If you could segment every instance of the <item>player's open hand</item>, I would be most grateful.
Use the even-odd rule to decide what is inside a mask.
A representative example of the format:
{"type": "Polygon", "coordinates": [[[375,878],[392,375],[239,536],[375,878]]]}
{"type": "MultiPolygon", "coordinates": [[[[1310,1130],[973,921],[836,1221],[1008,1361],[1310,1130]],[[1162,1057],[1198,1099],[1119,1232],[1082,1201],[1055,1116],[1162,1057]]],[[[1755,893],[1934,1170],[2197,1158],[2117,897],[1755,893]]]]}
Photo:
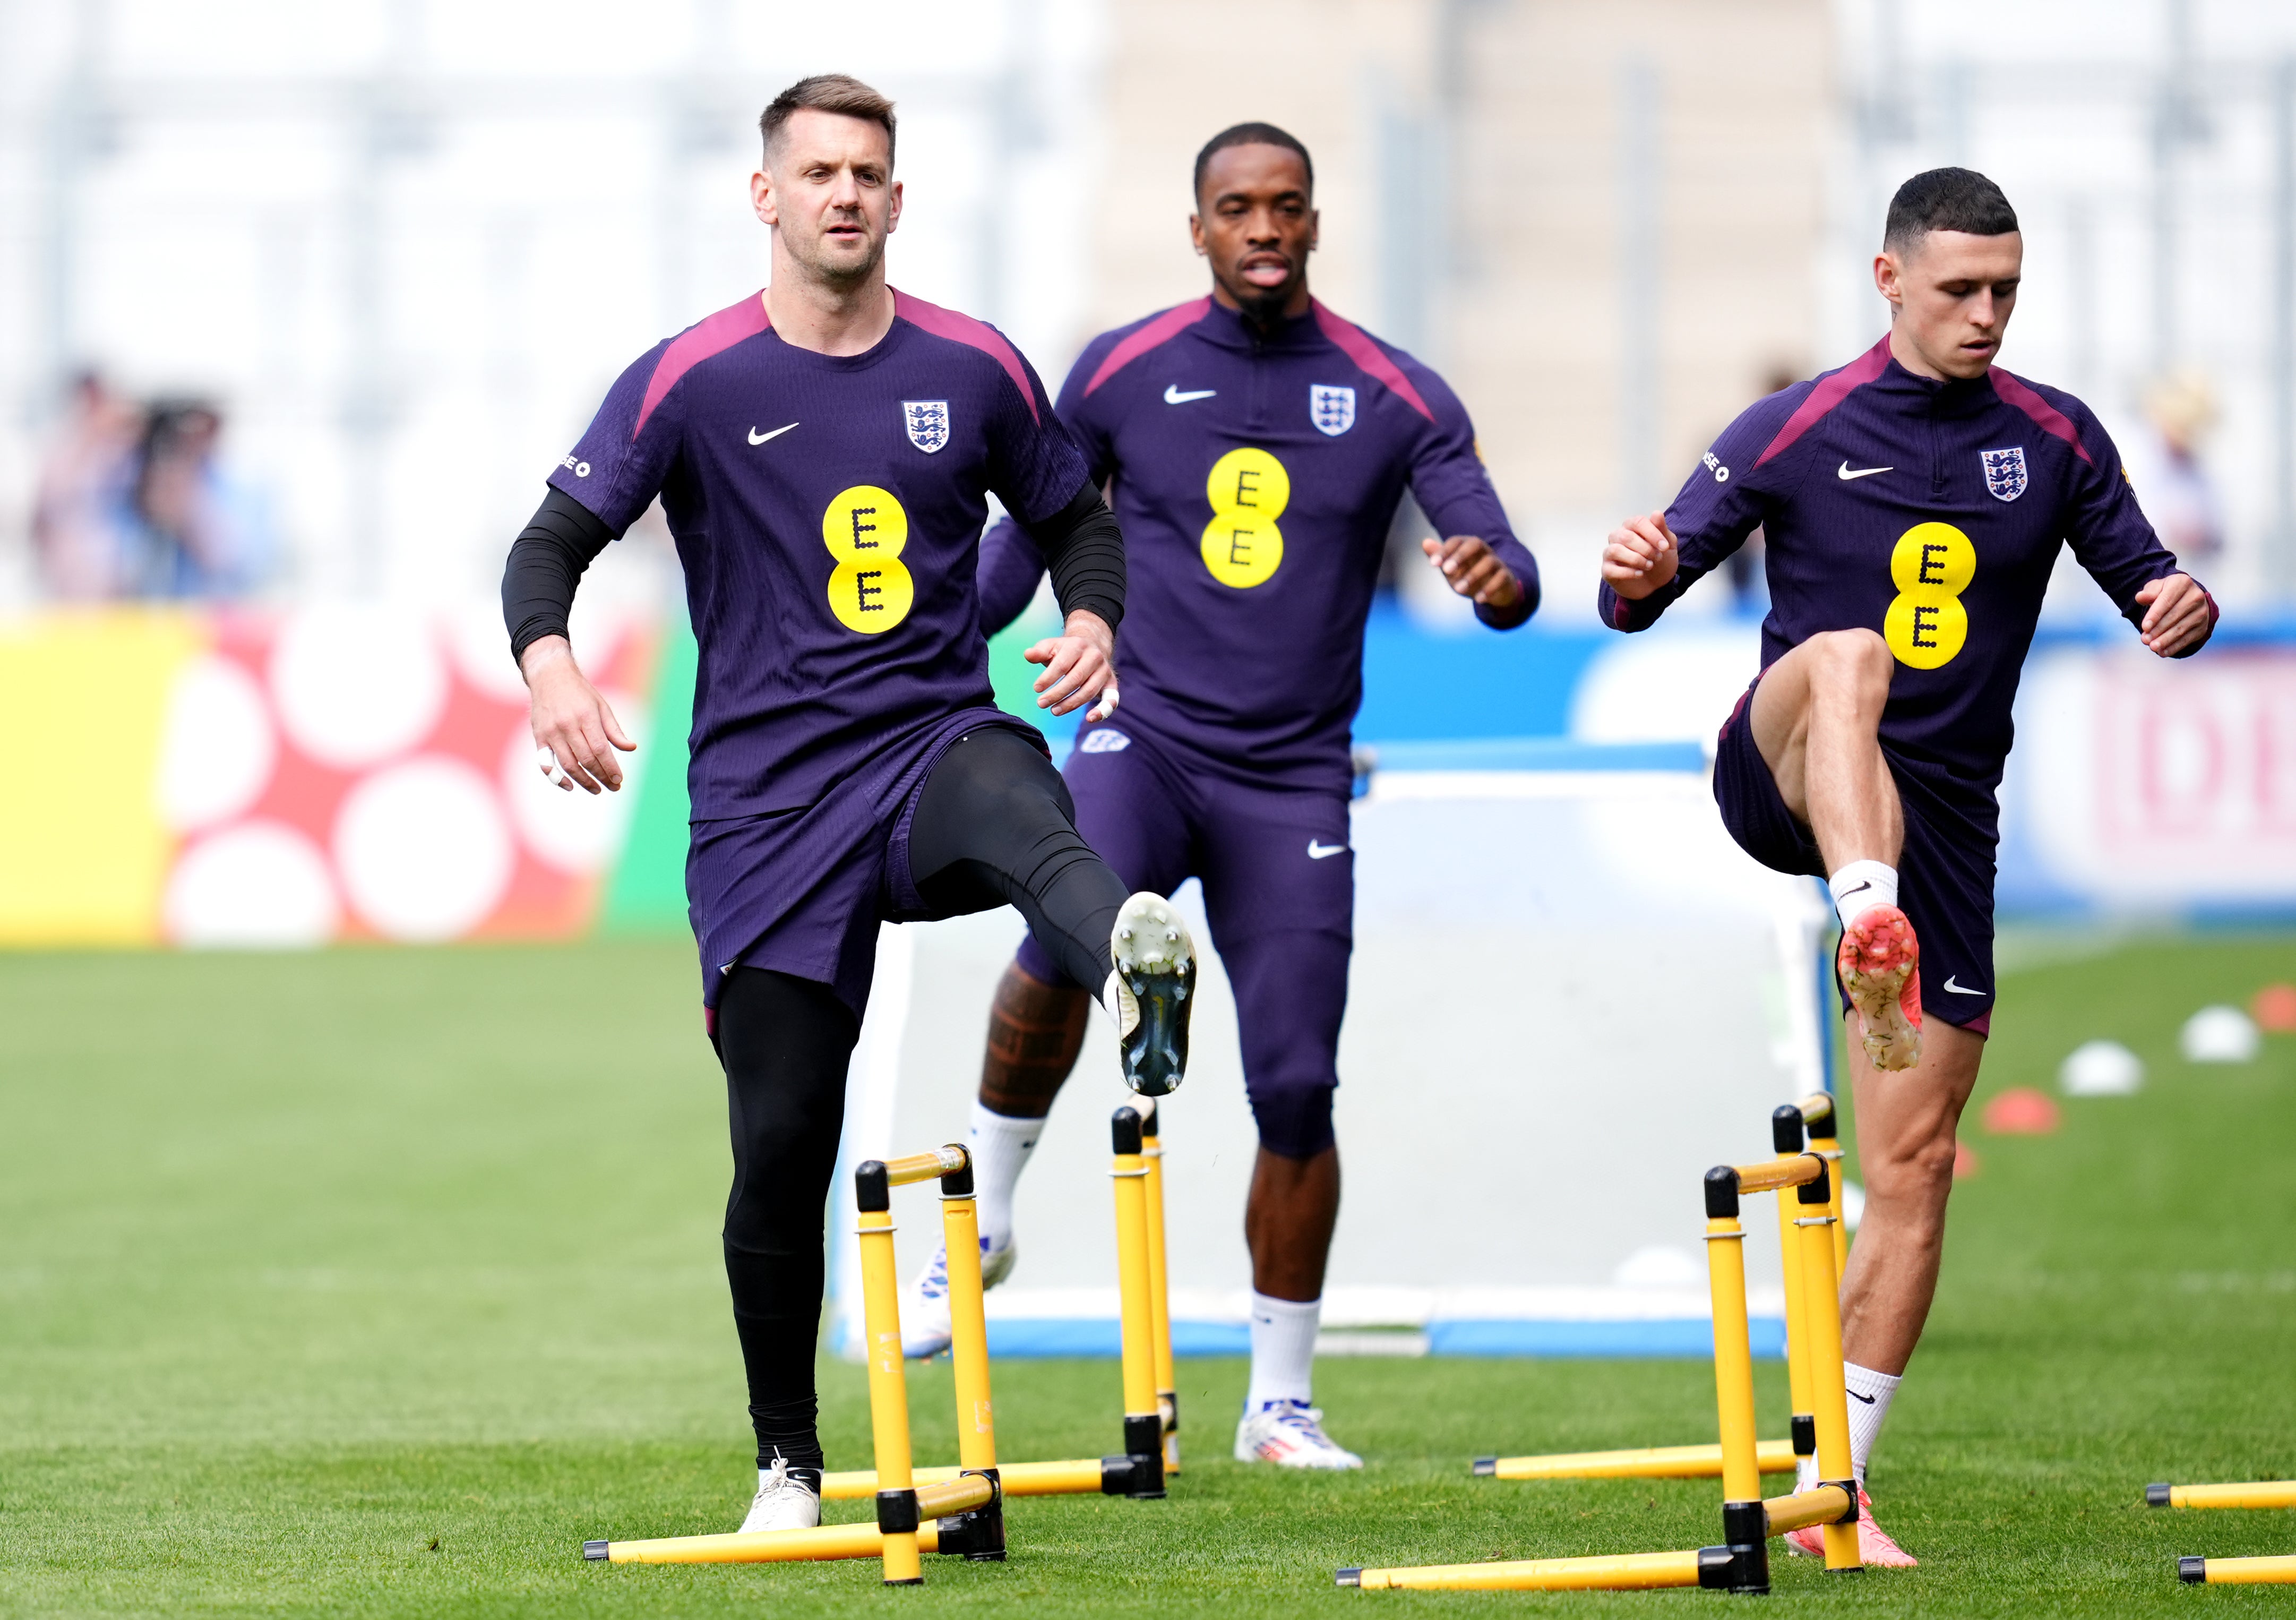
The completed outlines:
{"type": "Polygon", "coordinates": [[[1038,708],[1049,709],[1054,716],[1065,716],[1090,701],[1095,705],[1086,718],[1099,721],[1115,711],[1119,701],[1113,659],[1113,632],[1104,620],[1087,610],[1070,612],[1062,635],[1042,640],[1024,653],[1026,661],[1046,667],[1034,683],[1038,708]]]}
{"type": "Polygon", "coordinates": [[[637,746],[622,729],[609,703],[580,671],[566,637],[548,635],[528,646],[520,662],[529,691],[531,730],[537,745],[537,768],[562,791],[578,786],[591,794],[619,790],[625,777],[614,751],[634,752],[637,746]]]}
{"type": "Polygon", "coordinates": [[[1521,585],[1512,572],[1480,538],[1471,536],[1459,536],[1439,540],[1431,536],[1422,540],[1422,550],[1443,574],[1453,592],[1484,606],[1503,610],[1513,606],[1521,596],[1521,585]]]}
{"type": "Polygon", "coordinates": [[[1618,596],[1628,600],[1642,600],[1671,582],[1680,563],[1677,541],[1662,512],[1627,519],[1609,534],[1602,558],[1602,577],[1618,596]]]}
{"type": "Polygon", "coordinates": [[[2161,657],[2176,657],[2199,647],[2212,631],[2215,616],[2207,592],[2195,580],[2179,572],[2148,582],[2136,593],[2135,601],[2148,607],[2139,629],[2144,646],[2161,657]]]}

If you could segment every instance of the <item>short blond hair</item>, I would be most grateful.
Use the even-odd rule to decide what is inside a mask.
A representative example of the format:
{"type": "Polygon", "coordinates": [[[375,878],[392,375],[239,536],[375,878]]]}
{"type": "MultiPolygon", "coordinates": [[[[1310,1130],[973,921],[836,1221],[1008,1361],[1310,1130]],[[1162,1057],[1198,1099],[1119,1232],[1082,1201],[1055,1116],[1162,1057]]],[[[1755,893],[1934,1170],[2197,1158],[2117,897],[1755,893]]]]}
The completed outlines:
{"type": "Polygon", "coordinates": [[[788,86],[770,102],[758,119],[765,152],[768,159],[777,136],[798,110],[813,110],[875,122],[887,132],[890,166],[896,138],[896,119],[893,101],[849,74],[832,73],[809,76],[788,86]]]}

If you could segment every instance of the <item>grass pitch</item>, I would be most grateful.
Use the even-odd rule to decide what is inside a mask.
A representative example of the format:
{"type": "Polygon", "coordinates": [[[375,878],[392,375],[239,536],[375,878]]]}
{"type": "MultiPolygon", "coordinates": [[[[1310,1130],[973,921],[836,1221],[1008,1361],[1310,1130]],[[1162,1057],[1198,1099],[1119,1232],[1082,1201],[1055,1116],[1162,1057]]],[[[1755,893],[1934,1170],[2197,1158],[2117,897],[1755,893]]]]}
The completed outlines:
{"type": "MultiPolygon", "coordinates": [[[[696,1027],[690,952],[677,944],[603,944],[574,950],[342,950],[305,957],[75,955],[0,958],[0,1613],[47,1614],[681,1615],[902,1610],[1259,1615],[1443,1609],[1688,1611],[1712,1594],[1390,1594],[1333,1591],[1334,1567],[1670,1549],[1715,1539],[1711,1483],[1507,1484],[1468,1477],[1471,1455],[1710,1438],[1711,1374],[1698,1362],[1324,1361],[1318,1393],[1338,1434],[1371,1460],[1360,1476],[1304,1478],[1224,1461],[1242,1363],[1183,1362],[1189,1468],[1169,1501],[1016,1501],[1008,1565],[931,1560],[922,1591],[882,1592],[872,1564],[659,1569],[584,1565],[581,1540],[727,1529],[751,1483],[737,1364],[713,1235],[726,1178],[720,1084],[696,1027]]],[[[2285,1589],[2178,1589],[2172,1556],[2296,1551],[2296,1513],[2162,1513],[2138,1505],[2144,1483],[2296,1474],[2295,1039],[2276,1037],[2253,1065],[2195,1068],[2176,1056],[2175,1032],[2191,1010],[2296,974],[2296,944],[2230,940],[2140,944],[2006,974],[1982,1092],[2040,1085],[2080,1039],[2123,1039],[2151,1067],[2141,1096],[2065,1103],[2063,1129],[2046,1139],[1965,1133],[1980,1167],[1956,1192],[1944,1289],[1874,1472],[1886,1521],[1924,1565],[1842,1580],[1781,1557],[1772,1603],[1784,1609],[1972,1615],[2286,1608],[2285,1589]]],[[[1104,1361],[999,1366],[1000,1438],[1012,1456],[1095,1454],[1109,1443],[1117,1372],[1104,1361]]],[[[866,1414],[858,1369],[824,1366],[832,1462],[866,1460],[866,1414]]],[[[920,1457],[953,1456],[944,1366],[915,1375],[920,1457]]],[[[1766,1367],[1765,1410],[1782,1410],[1781,1374],[1766,1367]]]]}

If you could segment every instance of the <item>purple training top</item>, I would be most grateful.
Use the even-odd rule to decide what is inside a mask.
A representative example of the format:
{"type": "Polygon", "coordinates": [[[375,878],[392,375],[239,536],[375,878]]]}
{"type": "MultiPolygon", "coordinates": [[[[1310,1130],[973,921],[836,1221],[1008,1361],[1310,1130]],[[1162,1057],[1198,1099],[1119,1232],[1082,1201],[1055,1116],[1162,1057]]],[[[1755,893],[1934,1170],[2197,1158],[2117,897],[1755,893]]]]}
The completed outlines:
{"type": "Polygon", "coordinates": [[[1882,633],[1898,660],[1880,735],[1894,757],[1932,781],[1988,840],[1997,831],[1997,790],[2012,739],[2013,698],[2061,541],[2132,621],[2142,620],[2136,590],[2179,566],[2144,516],[2110,439],[2079,400],[1994,367],[1975,380],[1941,382],[1915,375],[1892,359],[1886,338],[1849,365],[1757,401],[1722,433],[1667,511],[1680,547],[1679,572],[1668,587],[1636,603],[1601,588],[1599,611],[1614,629],[1641,630],[1761,525],[1773,605],[1763,627],[1762,667],[1818,632],[1863,627],[1882,633]]]}
{"type": "MultiPolygon", "coordinates": [[[[1406,484],[1440,534],[1481,536],[1513,572],[1525,595],[1506,613],[1476,609],[1485,623],[1505,629],[1528,620],[1536,604],[1538,575],[1488,481],[1464,408],[1435,373],[1317,305],[1263,337],[1239,315],[1205,297],[1094,339],[1067,377],[1058,407],[1099,481],[1111,480],[1127,547],[1128,595],[1118,648],[1122,703],[1118,723],[1166,739],[1210,768],[1253,783],[1347,791],[1350,724],[1360,702],[1364,629],[1390,525],[1406,484]]],[[[1035,547],[1013,523],[1000,522],[982,544],[981,589],[986,625],[1001,629],[1027,605],[1044,568],[1035,547]]]]}
{"type": "Polygon", "coordinates": [[[619,377],[582,440],[549,478],[619,534],[660,494],[683,563],[700,658],[690,743],[691,818],[698,823],[809,805],[886,742],[943,714],[994,704],[977,597],[977,547],[991,490],[1024,522],[1054,516],[1086,485],[1087,467],[1026,362],[993,327],[896,292],[896,317],[883,340],[858,357],[829,357],[783,342],[771,329],[761,295],[742,300],[651,349],[619,377]]]}

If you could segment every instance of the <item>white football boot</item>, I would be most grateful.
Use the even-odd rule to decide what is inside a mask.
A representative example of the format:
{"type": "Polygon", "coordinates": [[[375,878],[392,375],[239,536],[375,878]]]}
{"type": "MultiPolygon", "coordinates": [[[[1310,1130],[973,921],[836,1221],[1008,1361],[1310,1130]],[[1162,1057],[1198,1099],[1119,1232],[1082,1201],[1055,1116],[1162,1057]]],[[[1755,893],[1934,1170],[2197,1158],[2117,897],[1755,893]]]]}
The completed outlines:
{"type": "Polygon", "coordinates": [[[757,1493],[741,1528],[741,1534],[814,1528],[820,1525],[820,1501],[817,1493],[791,1473],[785,1459],[776,1458],[768,1468],[761,1471],[757,1493]]]}
{"type": "Polygon", "coordinates": [[[1165,898],[1148,891],[1133,894],[1120,909],[1111,932],[1113,1000],[1103,1000],[1116,1018],[1121,1068],[1126,1081],[1136,1094],[1157,1098],[1176,1090],[1184,1078],[1188,1053],[1190,1007],[1197,971],[1192,939],[1180,916],[1165,898]]]}
{"type": "Polygon", "coordinates": [[[1332,1469],[1361,1468],[1362,1459],[1335,1443],[1321,1427],[1321,1410],[1294,1400],[1265,1402],[1258,1410],[1244,1412],[1237,1428],[1234,1455],[1238,1461],[1263,1461],[1296,1468],[1332,1469]]]}
{"type": "MultiPolygon", "coordinates": [[[[929,1359],[949,1349],[952,1338],[946,1239],[937,1245],[931,1259],[912,1279],[899,1303],[904,1355],[910,1359],[929,1359]]],[[[996,1287],[1010,1274],[1017,1259],[1017,1245],[1008,1233],[1002,1247],[994,1247],[988,1235],[980,1237],[983,1289],[996,1287]]]]}

